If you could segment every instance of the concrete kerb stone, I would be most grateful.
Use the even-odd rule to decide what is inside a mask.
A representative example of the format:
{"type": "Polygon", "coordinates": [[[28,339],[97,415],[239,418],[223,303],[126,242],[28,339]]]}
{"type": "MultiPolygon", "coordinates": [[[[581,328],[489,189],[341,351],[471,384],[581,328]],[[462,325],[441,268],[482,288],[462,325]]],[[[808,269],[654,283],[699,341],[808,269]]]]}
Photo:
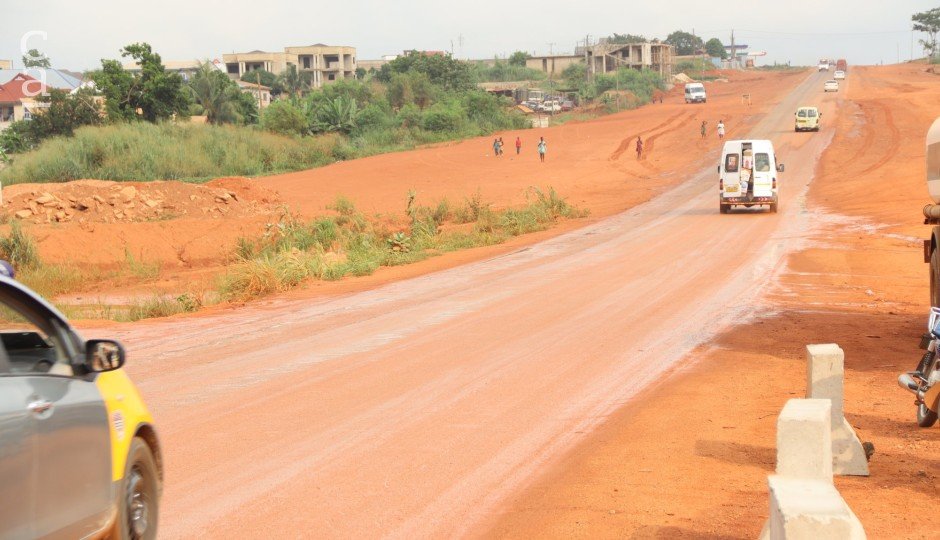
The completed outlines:
{"type": "Polygon", "coordinates": [[[835,540],[861,540],[867,538],[862,525],[830,481],[799,479],[788,478],[772,474],[768,479],[770,498],[770,516],[765,538],[773,540],[794,539],[835,540]]]}
{"type": "Polygon", "coordinates": [[[770,516],[760,535],[760,539],[801,539],[805,538],[834,539],[853,539],[866,538],[861,524],[832,484],[833,474],[831,412],[832,404],[830,399],[791,399],[785,405],[777,420],[777,474],[769,477],[770,501],[770,516]]]}
{"type": "Polygon", "coordinates": [[[833,475],[832,454],[830,401],[825,399],[791,399],[784,406],[778,418],[776,439],[777,451],[776,473],[780,476],[797,479],[819,480],[831,483],[833,475]]]}
{"type": "Polygon", "coordinates": [[[807,354],[807,376],[806,397],[813,399],[825,399],[831,401],[831,429],[833,472],[838,475],[846,475],[869,476],[869,471],[867,457],[860,441],[853,428],[844,417],[844,351],[836,344],[814,344],[806,346],[807,354]]]}

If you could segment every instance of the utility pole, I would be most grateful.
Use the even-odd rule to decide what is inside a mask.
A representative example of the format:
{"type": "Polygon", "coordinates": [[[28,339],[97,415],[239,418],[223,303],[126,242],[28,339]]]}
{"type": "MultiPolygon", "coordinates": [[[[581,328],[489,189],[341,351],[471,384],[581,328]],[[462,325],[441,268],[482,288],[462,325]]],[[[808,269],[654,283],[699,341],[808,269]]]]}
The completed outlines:
{"type": "Polygon", "coordinates": [[[553,56],[553,47],[555,43],[556,42],[550,42],[548,43],[549,49],[549,56],[553,56]]]}
{"type": "Polygon", "coordinates": [[[261,113],[263,100],[262,99],[262,93],[260,79],[260,69],[256,73],[257,89],[258,93],[259,109],[259,118],[261,113]]]}

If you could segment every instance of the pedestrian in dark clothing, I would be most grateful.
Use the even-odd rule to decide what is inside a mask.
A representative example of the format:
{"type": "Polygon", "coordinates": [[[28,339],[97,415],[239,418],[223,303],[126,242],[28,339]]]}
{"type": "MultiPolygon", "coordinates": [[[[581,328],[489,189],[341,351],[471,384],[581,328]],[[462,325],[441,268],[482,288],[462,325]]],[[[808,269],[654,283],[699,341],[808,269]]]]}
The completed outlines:
{"type": "Polygon", "coordinates": [[[498,138],[493,140],[493,146],[494,156],[499,157],[500,153],[499,140],[498,138]]]}
{"type": "Polygon", "coordinates": [[[642,152],[643,148],[643,142],[640,136],[638,136],[637,139],[636,143],[636,147],[637,159],[641,159],[642,152]]]}

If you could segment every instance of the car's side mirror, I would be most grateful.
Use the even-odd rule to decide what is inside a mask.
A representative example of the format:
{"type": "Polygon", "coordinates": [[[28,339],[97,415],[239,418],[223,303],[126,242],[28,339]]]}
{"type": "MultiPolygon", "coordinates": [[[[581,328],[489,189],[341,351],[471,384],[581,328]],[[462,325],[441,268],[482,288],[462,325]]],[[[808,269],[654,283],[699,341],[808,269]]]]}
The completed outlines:
{"type": "Polygon", "coordinates": [[[778,172],[784,172],[785,169],[784,164],[780,163],[782,164],[777,164],[777,168],[776,166],[778,172]]]}
{"type": "Polygon", "coordinates": [[[112,371],[120,368],[125,364],[126,354],[124,348],[119,342],[112,340],[104,340],[94,339],[86,341],[85,350],[85,367],[89,372],[98,373],[112,371]]]}

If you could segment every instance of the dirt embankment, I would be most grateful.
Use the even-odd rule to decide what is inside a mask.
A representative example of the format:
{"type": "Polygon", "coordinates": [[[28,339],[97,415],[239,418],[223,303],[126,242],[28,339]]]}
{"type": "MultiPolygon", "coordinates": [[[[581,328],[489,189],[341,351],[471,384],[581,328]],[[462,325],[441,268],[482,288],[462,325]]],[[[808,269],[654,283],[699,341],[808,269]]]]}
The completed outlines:
{"type": "MultiPolygon", "coordinates": [[[[593,218],[607,216],[643,202],[702,166],[716,149],[715,124],[724,119],[730,136],[746,130],[761,113],[774,104],[803,77],[802,73],[731,73],[729,82],[708,83],[709,108],[685,105],[680,87],[667,94],[664,102],[587,122],[574,122],[552,128],[498,133],[508,142],[505,156],[493,157],[490,136],[458,143],[340,163],[318,169],[256,179],[220,179],[203,186],[173,182],[115,184],[88,180],[62,184],[17,185],[4,189],[4,210],[9,216],[20,212],[30,234],[36,238],[43,261],[112,270],[126,264],[128,257],[160,267],[160,277],[130,283],[123,277],[119,287],[135,294],[172,293],[190,289],[193,281],[209,283],[229,260],[240,237],[257,237],[286,207],[308,219],[322,214],[342,194],[368,215],[404,214],[409,190],[416,190],[418,204],[432,205],[444,199],[457,206],[476,194],[496,208],[525,204],[529,186],[551,187],[574,204],[590,211],[593,218]],[[549,142],[546,164],[538,161],[535,146],[541,135],[549,142]],[[646,142],[642,159],[637,159],[632,146],[639,135],[646,142]],[[522,153],[516,156],[513,144],[517,136],[523,140],[522,153]],[[741,97],[750,93],[753,105],[741,108],[741,97]],[[701,139],[698,126],[707,122],[708,138],[701,139]]],[[[359,287],[455,265],[468,261],[467,254],[453,253],[404,268],[380,269],[376,277],[355,280],[359,287]]],[[[103,282],[88,286],[88,293],[107,295],[115,292],[115,283],[103,282]]],[[[497,246],[472,252],[471,258],[487,257],[503,248],[497,246]]],[[[331,285],[337,291],[351,286],[344,283],[331,285]]]]}
{"type": "Polygon", "coordinates": [[[687,358],[686,368],[613,415],[602,428],[512,502],[486,535],[503,537],[662,538],[755,538],[768,514],[766,479],[775,466],[775,421],[784,402],[805,394],[805,343],[836,342],[846,351],[846,416],[862,439],[876,445],[869,478],[836,478],[835,483],[872,538],[938,538],[936,521],[920,518],[923,509],[935,506],[940,494],[940,428],[925,430],[915,426],[913,398],[895,385],[897,374],[913,368],[920,355],[917,345],[925,326],[928,307],[928,277],[919,242],[930,235],[919,210],[929,200],[924,179],[924,136],[930,123],[940,114],[940,79],[917,65],[852,69],[837,118],[824,119],[836,135],[818,167],[806,204],[815,224],[807,249],[791,256],[765,297],[765,313],[755,322],[734,328],[687,358]]]}

